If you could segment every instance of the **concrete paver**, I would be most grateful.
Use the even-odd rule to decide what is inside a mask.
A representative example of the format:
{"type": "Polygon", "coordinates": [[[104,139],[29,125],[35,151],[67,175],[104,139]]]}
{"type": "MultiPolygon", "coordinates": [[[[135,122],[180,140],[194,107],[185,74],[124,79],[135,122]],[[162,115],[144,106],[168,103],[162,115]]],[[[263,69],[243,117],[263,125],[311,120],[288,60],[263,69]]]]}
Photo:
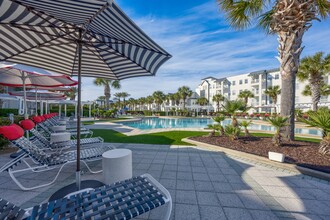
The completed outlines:
{"type": "MultiPolygon", "coordinates": [[[[284,170],[280,170],[251,161],[198,147],[132,144],[113,144],[119,148],[127,148],[133,150],[133,175],[139,175],[149,173],[162,183],[170,192],[174,201],[171,219],[292,219],[330,219],[330,186],[328,182],[309,178],[303,175],[284,170]]],[[[0,173],[0,197],[26,208],[45,201],[57,189],[75,181],[74,171],[76,167],[74,163],[67,166],[61,174],[54,185],[30,191],[22,191],[16,186],[7,173],[0,173]]],[[[50,179],[55,173],[55,171],[32,174],[22,173],[19,178],[26,184],[36,184],[50,179]]],[[[164,208],[157,208],[156,210],[138,217],[138,219],[157,219],[165,213],[164,208]]],[[[102,180],[102,174],[90,174],[83,168],[85,172],[82,178],[102,180]]],[[[8,155],[0,155],[0,166],[9,161],[8,155]]],[[[94,162],[94,166],[101,167],[100,162],[94,162]]],[[[23,167],[24,163],[18,166],[23,167]]]]}

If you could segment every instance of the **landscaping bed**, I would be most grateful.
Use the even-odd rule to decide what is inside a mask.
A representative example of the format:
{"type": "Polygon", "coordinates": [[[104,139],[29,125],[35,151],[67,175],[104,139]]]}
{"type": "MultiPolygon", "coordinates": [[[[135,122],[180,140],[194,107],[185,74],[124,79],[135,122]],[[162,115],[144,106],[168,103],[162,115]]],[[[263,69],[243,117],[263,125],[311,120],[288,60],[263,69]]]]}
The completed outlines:
{"type": "Polygon", "coordinates": [[[214,145],[223,147],[256,155],[268,158],[268,153],[269,151],[281,153],[285,154],[285,162],[294,164],[305,167],[324,172],[330,173],[330,157],[326,157],[318,153],[319,144],[305,141],[283,142],[283,147],[277,147],[272,144],[271,138],[267,137],[241,137],[237,140],[232,141],[228,137],[224,136],[220,136],[208,137],[199,136],[197,137],[191,137],[190,139],[201,142],[214,145]]]}

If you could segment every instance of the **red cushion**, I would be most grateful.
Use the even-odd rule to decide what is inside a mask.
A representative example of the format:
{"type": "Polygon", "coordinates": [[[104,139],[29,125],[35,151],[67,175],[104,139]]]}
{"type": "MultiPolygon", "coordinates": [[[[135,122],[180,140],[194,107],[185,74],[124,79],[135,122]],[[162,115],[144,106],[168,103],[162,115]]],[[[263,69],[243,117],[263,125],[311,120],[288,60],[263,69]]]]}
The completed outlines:
{"type": "MultiPolygon", "coordinates": [[[[21,135],[17,128],[13,126],[1,126],[0,129],[0,134],[5,138],[9,140],[15,140],[23,136],[24,135],[21,135]]],[[[24,131],[23,132],[24,134],[24,131]]]]}
{"type": "Polygon", "coordinates": [[[35,123],[41,123],[42,122],[42,118],[38,116],[33,116],[32,119],[35,123]]]}
{"type": "Polygon", "coordinates": [[[23,128],[23,129],[27,130],[31,130],[32,129],[35,127],[35,124],[32,120],[28,119],[24,119],[26,120],[22,120],[20,123],[20,124],[23,128]]]}
{"type": "Polygon", "coordinates": [[[24,134],[24,130],[22,129],[23,128],[16,124],[11,124],[10,126],[15,128],[19,134],[19,135],[23,136],[24,134]]]}

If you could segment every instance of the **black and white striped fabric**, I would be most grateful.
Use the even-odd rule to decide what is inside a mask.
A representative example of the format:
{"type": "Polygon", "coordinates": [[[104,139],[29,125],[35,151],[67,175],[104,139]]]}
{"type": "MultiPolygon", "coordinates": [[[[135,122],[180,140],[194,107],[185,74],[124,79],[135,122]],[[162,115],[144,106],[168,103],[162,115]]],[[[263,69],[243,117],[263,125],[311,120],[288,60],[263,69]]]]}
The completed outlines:
{"type": "Polygon", "coordinates": [[[168,53],[147,36],[138,26],[129,19],[115,3],[109,0],[0,0],[0,61],[6,61],[28,65],[67,75],[76,75],[78,71],[78,64],[77,41],[79,37],[79,30],[82,30],[82,57],[81,76],[87,76],[121,80],[126,78],[142,76],[153,76],[160,66],[172,56],[168,53]]]}

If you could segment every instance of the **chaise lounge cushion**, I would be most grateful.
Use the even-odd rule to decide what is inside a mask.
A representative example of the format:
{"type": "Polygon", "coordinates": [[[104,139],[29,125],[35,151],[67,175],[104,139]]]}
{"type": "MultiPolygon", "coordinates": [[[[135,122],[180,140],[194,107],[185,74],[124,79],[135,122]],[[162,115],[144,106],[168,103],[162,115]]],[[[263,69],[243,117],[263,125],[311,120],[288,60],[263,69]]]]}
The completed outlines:
{"type": "Polygon", "coordinates": [[[35,127],[35,124],[32,120],[28,119],[24,119],[26,120],[22,120],[20,123],[20,124],[23,128],[23,129],[27,130],[31,130],[32,129],[35,127]]]}
{"type": "Polygon", "coordinates": [[[41,123],[42,122],[42,118],[38,116],[33,116],[32,119],[35,123],[41,123]]]}
{"type": "MultiPolygon", "coordinates": [[[[5,138],[11,141],[11,140],[15,140],[23,136],[21,133],[22,132],[19,132],[17,128],[13,126],[1,126],[0,129],[0,134],[5,138]]],[[[23,132],[24,134],[24,131],[23,132]]]]}
{"type": "Polygon", "coordinates": [[[24,135],[24,131],[19,125],[15,124],[11,124],[10,126],[15,128],[19,135],[22,136],[24,135]]]}

